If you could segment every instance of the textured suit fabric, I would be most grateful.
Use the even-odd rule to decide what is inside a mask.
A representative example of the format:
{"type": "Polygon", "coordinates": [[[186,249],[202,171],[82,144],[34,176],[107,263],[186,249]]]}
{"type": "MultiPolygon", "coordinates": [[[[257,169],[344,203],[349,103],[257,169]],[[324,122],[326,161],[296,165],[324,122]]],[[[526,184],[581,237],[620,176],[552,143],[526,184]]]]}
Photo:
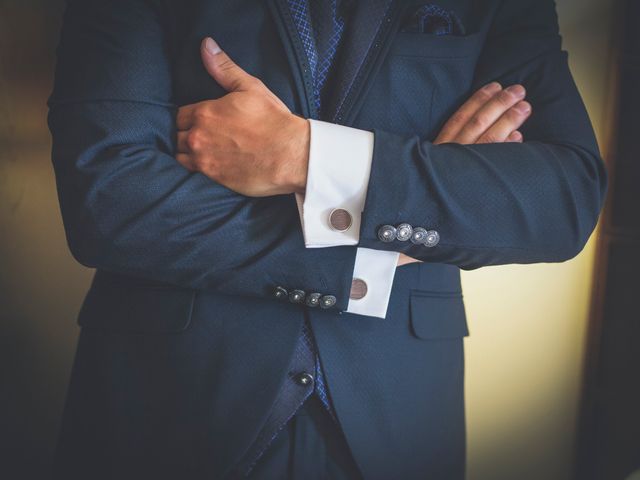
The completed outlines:
{"type": "MultiPolygon", "coordinates": [[[[265,421],[252,444],[234,468],[234,477],[243,478],[249,475],[253,470],[257,462],[261,460],[266,451],[270,450],[278,436],[285,434],[284,429],[307,400],[312,396],[316,386],[312,383],[305,386],[299,385],[296,381],[296,376],[303,372],[313,372],[318,363],[318,356],[309,330],[304,322],[303,328],[295,347],[291,362],[288,366],[289,375],[280,388],[265,421]]],[[[322,403],[326,410],[326,405],[322,403]]]]}
{"type": "Polygon", "coordinates": [[[460,479],[464,477],[463,338],[468,333],[458,270],[498,264],[564,261],[579,252],[595,224],[605,190],[606,176],[589,121],[562,52],[552,0],[485,1],[441,1],[440,6],[456,13],[468,32],[461,37],[398,32],[399,23],[415,2],[370,2],[386,13],[379,26],[363,25],[345,34],[345,49],[369,52],[357,69],[347,53],[337,55],[333,98],[339,123],[375,131],[375,145],[371,176],[360,235],[362,247],[398,250],[425,261],[397,269],[386,320],[345,314],[356,247],[305,249],[293,196],[248,199],[183,168],[174,160],[176,106],[226,94],[202,69],[198,47],[203,36],[212,35],[240,66],[258,77],[297,114],[316,117],[307,65],[284,1],[71,0],[66,11],[49,114],[56,179],[70,250],[80,262],[98,269],[79,316],[82,327],[56,457],[57,478],[225,478],[254,441],[284,381],[305,316],[311,322],[334,408],[358,467],[366,479],[413,478],[460,479]],[[444,122],[475,89],[492,80],[524,83],[535,113],[523,129],[525,144],[477,145],[435,145],[431,142],[444,122]],[[441,243],[431,250],[406,243],[383,244],[375,237],[379,225],[405,222],[439,230],[441,243]],[[271,294],[276,285],[336,295],[337,303],[330,311],[315,310],[275,300],[271,294]]]}
{"type": "Polygon", "coordinates": [[[254,480],[292,479],[319,480],[327,479],[336,480],[358,480],[362,478],[354,461],[350,454],[349,447],[342,436],[335,429],[334,422],[320,403],[311,398],[297,413],[254,468],[248,478],[254,480]]]}

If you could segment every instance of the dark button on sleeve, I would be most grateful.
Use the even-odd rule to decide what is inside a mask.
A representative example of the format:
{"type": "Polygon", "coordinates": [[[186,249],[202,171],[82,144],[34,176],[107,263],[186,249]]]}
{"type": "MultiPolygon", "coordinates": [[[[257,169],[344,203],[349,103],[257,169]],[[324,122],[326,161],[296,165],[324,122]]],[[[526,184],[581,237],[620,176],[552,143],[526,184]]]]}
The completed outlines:
{"type": "Polygon", "coordinates": [[[331,295],[325,295],[321,297],[320,304],[321,308],[326,309],[333,307],[336,303],[337,300],[335,296],[331,295]]]}
{"type": "Polygon", "coordinates": [[[396,238],[396,228],[391,225],[383,225],[378,231],[378,238],[383,242],[388,243],[393,242],[396,238]]]}
{"type": "Polygon", "coordinates": [[[312,307],[316,307],[320,305],[320,300],[322,296],[320,293],[312,293],[308,295],[307,294],[305,302],[307,306],[312,307]]]}
{"type": "Polygon", "coordinates": [[[288,291],[284,288],[280,286],[276,287],[273,294],[275,298],[280,299],[284,299],[288,297],[288,291]]]}
{"type": "Polygon", "coordinates": [[[305,296],[305,292],[297,289],[292,291],[289,294],[289,301],[292,303],[302,303],[304,300],[305,296]]]}

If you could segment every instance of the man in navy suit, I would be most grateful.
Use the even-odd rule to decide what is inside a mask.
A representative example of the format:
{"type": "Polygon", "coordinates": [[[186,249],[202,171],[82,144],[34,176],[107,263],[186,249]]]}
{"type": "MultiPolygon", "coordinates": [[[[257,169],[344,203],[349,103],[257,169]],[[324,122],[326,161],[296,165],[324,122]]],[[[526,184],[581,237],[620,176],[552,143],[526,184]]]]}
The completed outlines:
{"type": "Polygon", "coordinates": [[[463,338],[468,335],[458,270],[498,264],[564,261],[580,252],[596,224],[606,187],[606,176],[593,131],[562,52],[553,0],[441,0],[438,4],[396,0],[270,0],[266,1],[70,0],[65,16],[49,116],[58,189],[70,249],[79,262],[97,269],[78,319],[82,328],[56,456],[56,478],[266,478],[464,479],[463,338]]]}

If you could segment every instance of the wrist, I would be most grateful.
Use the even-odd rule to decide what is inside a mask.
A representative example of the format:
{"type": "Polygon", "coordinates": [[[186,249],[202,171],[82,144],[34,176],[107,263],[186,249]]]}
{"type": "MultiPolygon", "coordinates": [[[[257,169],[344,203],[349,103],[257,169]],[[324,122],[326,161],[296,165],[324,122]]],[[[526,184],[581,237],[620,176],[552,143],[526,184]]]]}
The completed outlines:
{"type": "Polygon", "coordinates": [[[310,124],[308,120],[295,114],[291,114],[287,136],[287,149],[286,160],[283,165],[284,170],[281,176],[283,184],[288,191],[294,193],[304,193],[306,186],[309,160],[310,138],[310,124]]]}

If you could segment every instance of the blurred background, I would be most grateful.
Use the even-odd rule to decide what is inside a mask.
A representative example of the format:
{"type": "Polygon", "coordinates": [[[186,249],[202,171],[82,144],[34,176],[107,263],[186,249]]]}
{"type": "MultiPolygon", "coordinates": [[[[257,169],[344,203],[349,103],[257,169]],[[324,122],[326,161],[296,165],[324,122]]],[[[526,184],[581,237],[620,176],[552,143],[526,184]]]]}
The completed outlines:
{"type": "MultiPolygon", "coordinates": [[[[640,466],[639,379],[639,316],[633,293],[640,293],[636,277],[640,267],[638,241],[640,212],[637,128],[631,117],[640,107],[640,96],[634,89],[640,82],[639,40],[635,31],[621,31],[626,19],[640,20],[638,0],[559,0],[557,4],[565,49],[612,173],[618,172],[611,186],[610,200],[599,231],[578,257],[566,263],[487,268],[462,274],[471,334],[466,340],[468,451],[468,480],[518,480],[623,479],[640,466]]],[[[0,478],[46,478],[57,432],[78,333],[75,319],[93,272],[74,262],[66,246],[50,159],[50,139],[46,124],[46,100],[50,91],[59,24],[63,7],[63,0],[0,0],[0,379],[0,478]]]]}

